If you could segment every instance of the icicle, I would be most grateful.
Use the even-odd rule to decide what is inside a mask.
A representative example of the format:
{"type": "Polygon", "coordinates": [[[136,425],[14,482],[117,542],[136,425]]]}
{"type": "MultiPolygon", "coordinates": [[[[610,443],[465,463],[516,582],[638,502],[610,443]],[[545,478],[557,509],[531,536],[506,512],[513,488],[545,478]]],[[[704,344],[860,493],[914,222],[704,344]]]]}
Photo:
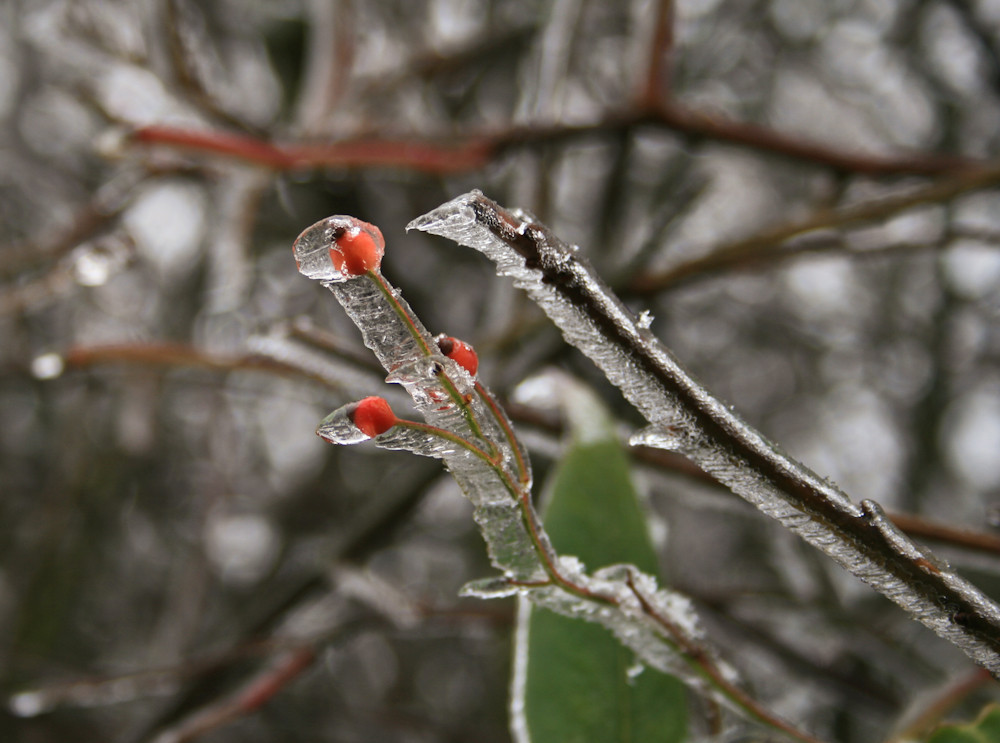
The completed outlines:
{"type": "Polygon", "coordinates": [[[475,190],[449,202],[410,223],[409,228],[430,232],[479,250],[496,263],[499,275],[508,275],[536,301],[562,331],[567,340],[587,355],[653,425],[635,440],[683,453],[708,473],[904,608],[928,627],[955,644],[996,676],[1000,674],[1000,607],[952,571],[936,568],[903,534],[889,528],[888,521],[850,501],[847,496],[778,449],[690,376],[648,330],[648,324],[625,307],[572,247],[566,245],[525,212],[505,210],[475,190]]]}

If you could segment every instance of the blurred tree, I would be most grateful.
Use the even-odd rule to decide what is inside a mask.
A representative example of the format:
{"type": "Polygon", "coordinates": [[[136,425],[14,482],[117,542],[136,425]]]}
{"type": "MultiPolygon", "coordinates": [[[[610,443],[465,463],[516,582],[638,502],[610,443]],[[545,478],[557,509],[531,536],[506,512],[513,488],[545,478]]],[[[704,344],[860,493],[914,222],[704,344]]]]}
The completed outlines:
{"type": "MultiPolygon", "coordinates": [[[[1000,476],[1000,165],[1000,3],[989,0],[602,2],[579,0],[308,2],[13,0],[0,7],[0,657],[6,709],[0,716],[0,740],[280,740],[505,741],[510,605],[457,600],[457,587],[490,571],[466,504],[437,464],[383,451],[329,448],[312,433],[328,410],[369,393],[392,395],[338,306],[296,272],[289,245],[302,228],[331,213],[352,214],[382,227],[388,244],[384,268],[429,327],[475,343],[482,376],[512,407],[542,473],[557,449],[560,421],[539,390],[552,366],[590,381],[628,425],[636,416],[527,301],[475,254],[402,230],[409,219],[474,186],[502,203],[527,208],[581,249],[630,303],[653,314],[653,330],[709,386],[777,442],[855,497],[880,500],[910,532],[935,540],[962,571],[996,594],[1000,476]]],[[[763,703],[830,740],[887,737],[917,697],[942,688],[942,700],[975,706],[986,680],[954,649],[679,461],[643,454],[664,575],[701,602],[716,637],[763,703]]]]}

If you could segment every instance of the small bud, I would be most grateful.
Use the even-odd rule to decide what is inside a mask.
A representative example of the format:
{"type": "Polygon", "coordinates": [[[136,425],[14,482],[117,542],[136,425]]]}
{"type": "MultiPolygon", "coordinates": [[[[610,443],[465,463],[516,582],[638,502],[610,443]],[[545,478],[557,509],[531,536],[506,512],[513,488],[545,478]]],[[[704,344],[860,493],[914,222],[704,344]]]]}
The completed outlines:
{"type": "Polygon", "coordinates": [[[351,420],[358,429],[369,437],[374,437],[386,431],[394,425],[398,420],[388,403],[385,399],[377,396],[371,396],[358,401],[350,415],[351,420]]]}
{"type": "Polygon", "coordinates": [[[475,377],[478,369],[478,356],[474,350],[470,345],[451,336],[439,335],[436,340],[441,353],[454,361],[464,368],[469,374],[475,377]]]}

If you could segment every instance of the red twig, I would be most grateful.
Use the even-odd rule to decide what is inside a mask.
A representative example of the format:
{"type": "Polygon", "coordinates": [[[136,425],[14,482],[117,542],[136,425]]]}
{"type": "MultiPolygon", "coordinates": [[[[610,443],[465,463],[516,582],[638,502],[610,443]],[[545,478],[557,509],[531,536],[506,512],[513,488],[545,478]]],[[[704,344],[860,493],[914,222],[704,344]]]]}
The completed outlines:
{"type": "Polygon", "coordinates": [[[654,33],[649,52],[647,73],[644,82],[644,87],[640,93],[640,102],[645,107],[653,107],[659,103],[669,99],[671,86],[672,56],[674,41],[674,0],[658,0],[657,13],[654,23],[654,33]]]}
{"type": "Polygon", "coordinates": [[[231,158],[281,171],[326,168],[389,167],[409,169],[432,174],[444,174],[478,169],[489,161],[490,154],[488,142],[472,139],[452,146],[409,140],[364,139],[330,143],[276,144],[246,135],[215,131],[198,131],[162,126],[148,126],[136,130],[132,135],[132,141],[144,144],[163,145],[231,158]]]}
{"type": "Polygon", "coordinates": [[[314,648],[309,647],[294,651],[282,657],[271,666],[255,677],[227,699],[198,711],[173,728],[157,736],[158,743],[184,743],[256,710],[271,699],[301,673],[312,664],[317,654],[314,648]]]}
{"type": "Polygon", "coordinates": [[[949,686],[934,698],[927,701],[917,718],[913,720],[901,731],[890,739],[891,743],[922,739],[926,738],[930,731],[957,706],[967,699],[971,695],[988,685],[996,683],[985,669],[979,668],[949,686]]]}
{"type": "Polygon", "coordinates": [[[981,166],[981,162],[955,156],[915,155],[884,156],[840,150],[753,124],[737,122],[695,111],[671,103],[610,115],[590,124],[513,128],[499,132],[464,135],[447,144],[417,139],[364,138],[330,143],[274,143],[237,133],[214,131],[199,131],[163,126],[141,127],[132,134],[131,140],[138,144],[159,145],[230,158],[280,171],[337,168],[388,167],[439,175],[479,170],[507,148],[571,139],[641,126],[661,127],[693,137],[730,143],[842,171],[868,175],[929,175],[953,172],[981,166]]]}
{"type": "Polygon", "coordinates": [[[254,354],[226,356],[214,354],[189,345],[170,343],[138,343],[97,346],[78,346],[70,348],[62,357],[67,368],[77,368],[120,363],[158,366],[199,368],[219,372],[244,371],[257,371],[289,376],[303,377],[330,386],[330,380],[293,364],[254,354]]]}
{"type": "Polygon", "coordinates": [[[659,105],[654,111],[654,117],[661,125],[678,132],[713,140],[736,144],[831,168],[835,170],[865,175],[933,175],[975,167],[983,163],[959,156],[922,154],[886,156],[839,149],[783,133],[752,123],[738,122],[684,107],[675,103],[659,105]]]}

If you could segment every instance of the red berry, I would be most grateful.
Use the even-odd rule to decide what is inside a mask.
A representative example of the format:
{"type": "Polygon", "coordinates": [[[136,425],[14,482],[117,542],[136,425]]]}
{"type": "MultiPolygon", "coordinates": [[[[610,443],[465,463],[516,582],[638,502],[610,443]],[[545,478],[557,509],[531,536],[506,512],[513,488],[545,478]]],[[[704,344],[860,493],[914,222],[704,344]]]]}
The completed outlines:
{"type": "Polygon", "coordinates": [[[478,356],[472,347],[468,344],[453,337],[441,335],[437,338],[438,346],[442,354],[453,360],[465,369],[470,375],[475,376],[478,369],[478,356]]]}
{"type": "Polygon", "coordinates": [[[373,225],[354,219],[355,224],[335,237],[330,250],[330,256],[335,268],[342,273],[356,277],[379,267],[384,251],[384,239],[379,229],[373,225]]]}
{"type": "Polygon", "coordinates": [[[371,396],[358,401],[350,415],[352,421],[356,427],[369,437],[377,436],[392,427],[398,420],[385,398],[371,396]]]}

